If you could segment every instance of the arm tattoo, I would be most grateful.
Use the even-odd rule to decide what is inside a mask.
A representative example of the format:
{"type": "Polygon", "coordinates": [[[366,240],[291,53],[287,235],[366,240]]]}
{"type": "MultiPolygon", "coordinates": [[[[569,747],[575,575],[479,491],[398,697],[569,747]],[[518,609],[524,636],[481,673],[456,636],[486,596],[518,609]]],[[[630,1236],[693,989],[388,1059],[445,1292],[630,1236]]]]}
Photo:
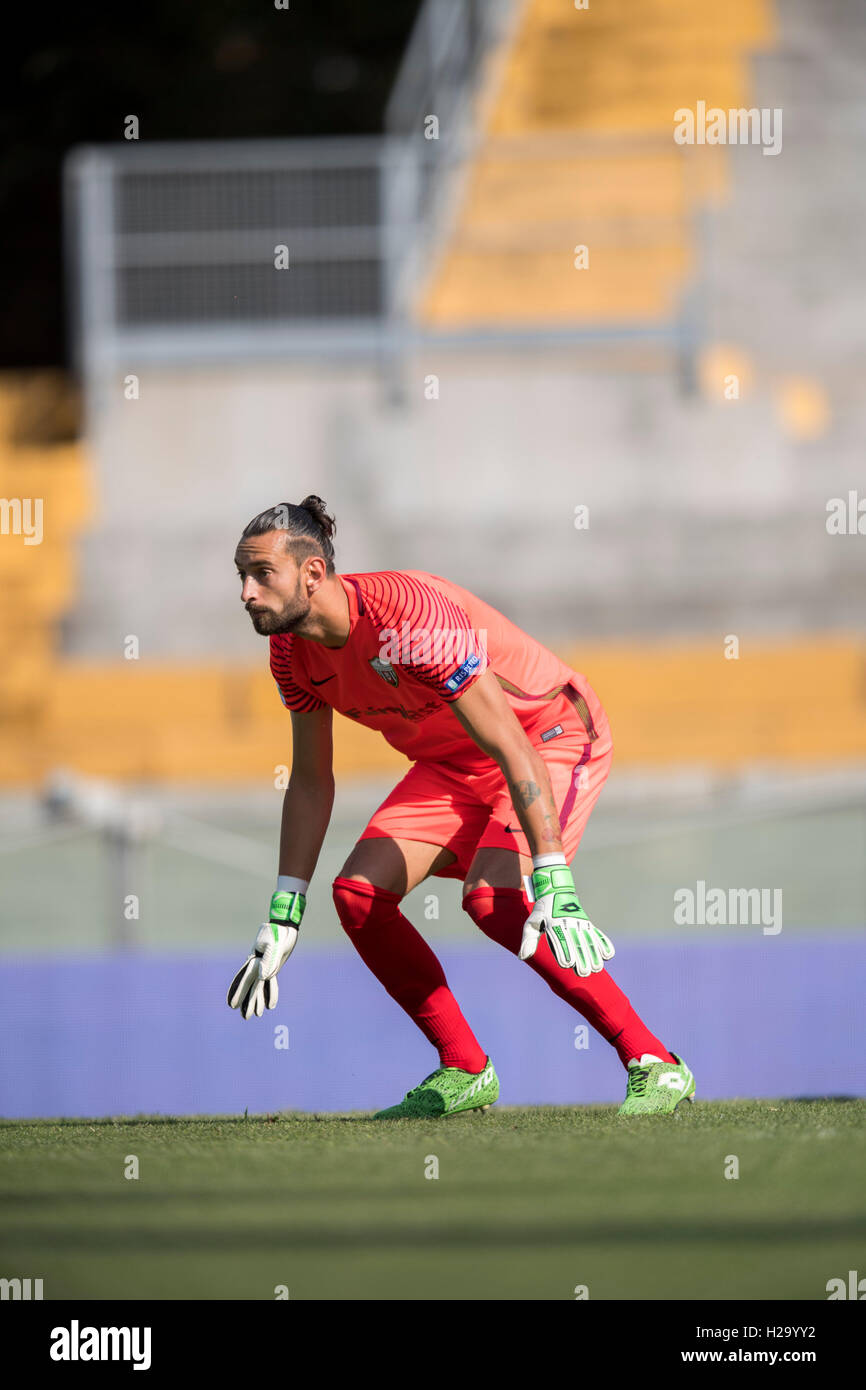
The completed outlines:
{"type": "Polygon", "coordinates": [[[514,788],[519,796],[524,809],[528,808],[541,794],[541,790],[537,784],[530,780],[523,780],[514,784],[514,788]]]}
{"type": "MultiPolygon", "coordinates": [[[[556,805],[551,791],[545,793],[548,810],[542,810],[541,817],[542,825],[538,831],[539,843],[558,851],[561,847],[561,829],[556,805]]],[[[520,817],[520,812],[528,810],[543,794],[539,785],[531,779],[523,779],[518,781],[508,783],[514,806],[520,817]]]]}
{"type": "Polygon", "coordinates": [[[544,815],[545,824],[541,834],[542,840],[556,847],[561,843],[561,831],[557,817],[554,823],[554,818],[549,815],[544,815]]]}

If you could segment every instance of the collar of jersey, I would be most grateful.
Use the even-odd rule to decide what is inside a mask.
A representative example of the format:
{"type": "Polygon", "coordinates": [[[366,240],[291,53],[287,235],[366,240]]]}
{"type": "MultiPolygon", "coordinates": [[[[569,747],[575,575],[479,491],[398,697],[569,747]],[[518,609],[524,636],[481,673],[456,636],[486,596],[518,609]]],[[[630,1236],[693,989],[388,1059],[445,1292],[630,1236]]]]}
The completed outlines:
{"type": "Polygon", "coordinates": [[[343,647],[331,649],[336,652],[344,650],[350,641],[363,610],[363,600],[360,594],[356,579],[352,576],[340,574],[338,575],[348,599],[350,619],[350,630],[346,642],[343,647]]]}

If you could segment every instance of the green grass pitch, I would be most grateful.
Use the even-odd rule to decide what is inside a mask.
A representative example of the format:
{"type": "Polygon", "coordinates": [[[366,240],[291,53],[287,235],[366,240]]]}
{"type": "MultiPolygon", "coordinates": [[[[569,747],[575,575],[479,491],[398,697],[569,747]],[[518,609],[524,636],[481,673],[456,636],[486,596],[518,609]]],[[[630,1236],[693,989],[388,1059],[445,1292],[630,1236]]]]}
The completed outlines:
{"type": "Polygon", "coordinates": [[[695,1102],[670,1117],[617,1118],[616,1107],[507,1108],[435,1121],[372,1122],[364,1116],[285,1113],[244,1118],[5,1121],[0,1124],[0,1186],[4,1207],[1,1275],[44,1279],[44,1299],[274,1299],[281,1285],[292,1299],[572,1299],[581,1285],[592,1299],[826,1299],[826,1282],[856,1269],[866,1276],[866,1101],[860,1100],[695,1102]],[[138,1178],[125,1178],[131,1155],[138,1159],[138,1178]]]}

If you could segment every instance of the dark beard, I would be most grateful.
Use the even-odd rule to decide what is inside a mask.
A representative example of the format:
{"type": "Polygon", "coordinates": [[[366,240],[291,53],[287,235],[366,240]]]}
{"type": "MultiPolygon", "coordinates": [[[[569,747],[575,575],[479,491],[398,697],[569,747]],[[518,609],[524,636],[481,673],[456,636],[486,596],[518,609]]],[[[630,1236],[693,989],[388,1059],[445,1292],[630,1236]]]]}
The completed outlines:
{"type": "Polygon", "coordinates": [[[294,632],[309,614],[311,605],[299,603],[296,599],[291,605],[287,605],[281,613],[275,613],[271,610],[249,614],[255,631],[260,635],[269,635],[294,632]]]}

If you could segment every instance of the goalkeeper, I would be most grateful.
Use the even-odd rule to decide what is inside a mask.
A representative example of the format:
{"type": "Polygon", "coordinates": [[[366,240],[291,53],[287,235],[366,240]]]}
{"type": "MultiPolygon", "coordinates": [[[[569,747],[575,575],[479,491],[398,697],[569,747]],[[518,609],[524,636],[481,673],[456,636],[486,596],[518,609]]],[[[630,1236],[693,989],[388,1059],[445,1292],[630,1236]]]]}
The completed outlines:
{"type": "Polygon", "coordinates": [[[378,1112],[376,1118],[453,1114],[488,1107],[500,1094],[495,1068],[461,1012],[436,955],[399,909],[402,898],[429,875],[462,880],[462,907],[483,932],[525,962],[614,1047],[628,1075],[622,1114],[669,1112],[695,1095],[693,1073],[643,1023],[606,968],[615,946],[589,919],[577,895],[569,866],[609,770],[613,748],[605,710],[585,678],[467,589],[421,570],[338,575],[334,568],[333,521],[317,496],[296,505],[283,503],[260,514],[246,526],[235,554],[242,599],[257,632],[270,638],[270,667],[293,725],[293,768],[283,807],[279,876],[268,919],[228,991],[228,1003],[247,1019],[278,1002],[277,974],[297,943],[307,893],[333,805],[332,710],[378,731],[413,764],[371,818],[333,884],[333,900],[343,928],[367,966],[434,1046],[440,1065],[397,1104],[378,1112]]]}

